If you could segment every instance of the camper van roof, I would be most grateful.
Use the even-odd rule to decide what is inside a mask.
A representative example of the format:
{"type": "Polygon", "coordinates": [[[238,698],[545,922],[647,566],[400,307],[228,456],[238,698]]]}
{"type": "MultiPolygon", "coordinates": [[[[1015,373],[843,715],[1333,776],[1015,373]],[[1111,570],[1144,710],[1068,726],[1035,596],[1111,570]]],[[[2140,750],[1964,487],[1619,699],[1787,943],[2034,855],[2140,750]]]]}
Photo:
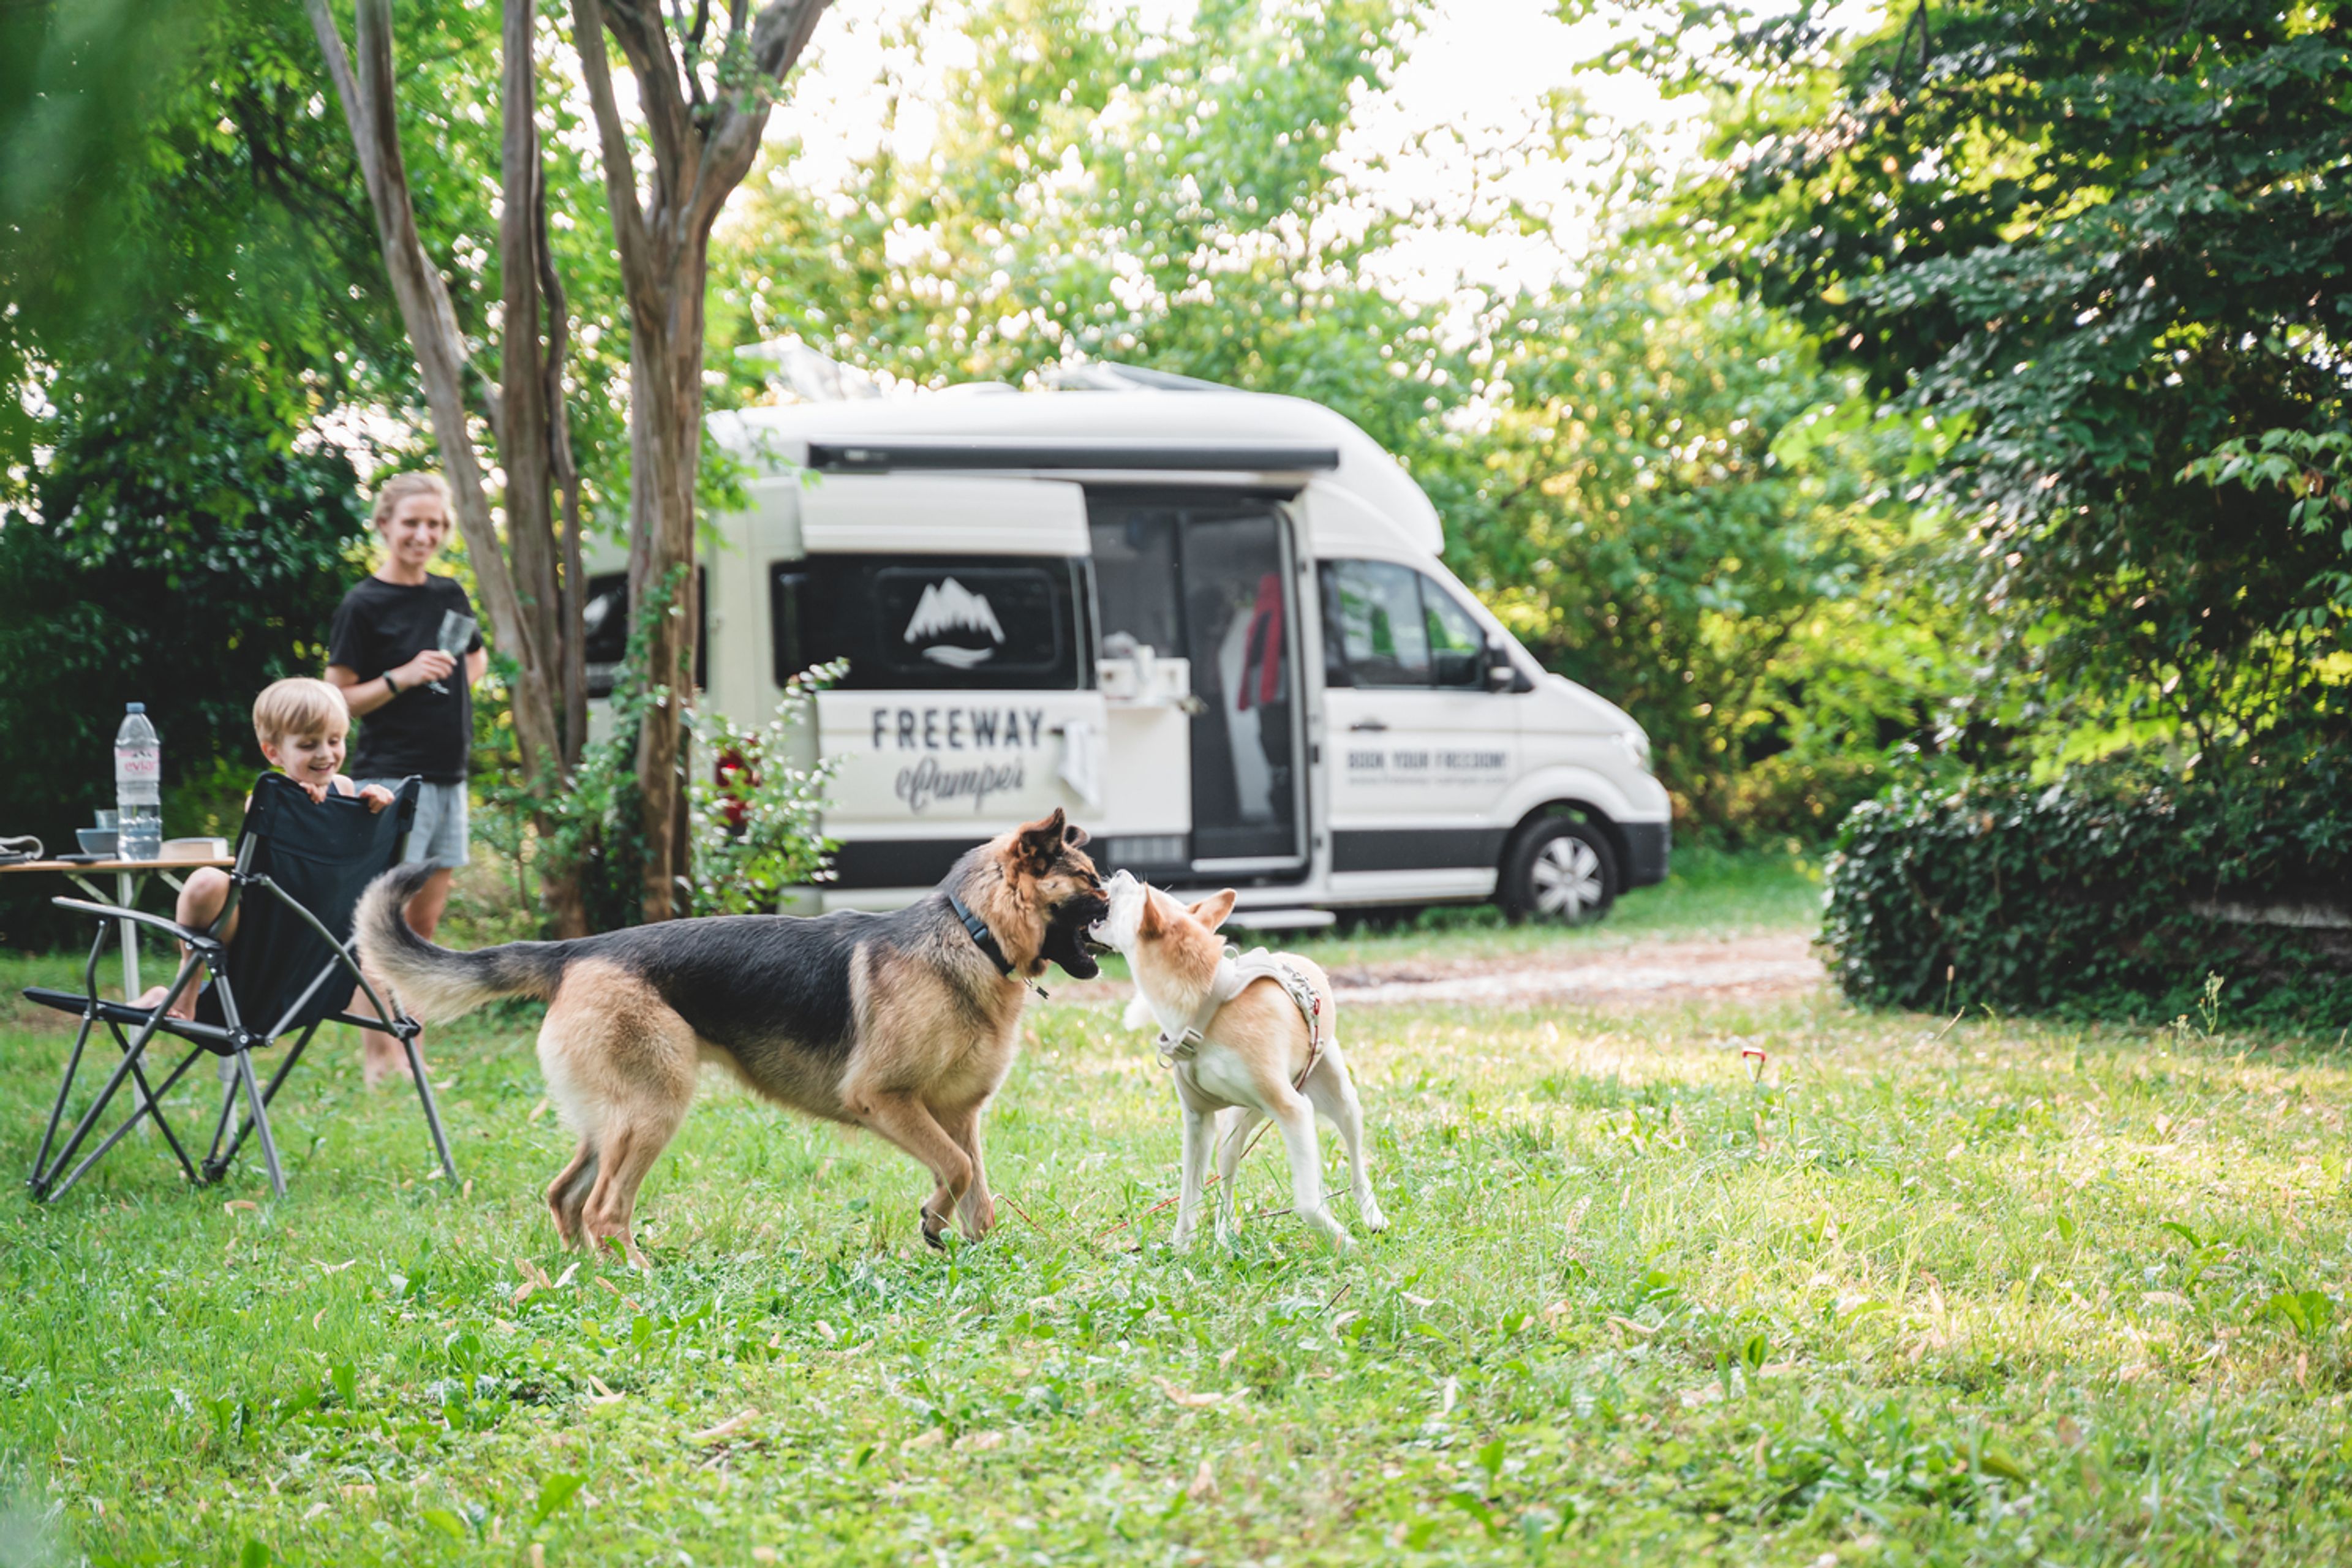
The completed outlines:
{"type": "Polygon", "coordinates": [[[1198,384],[1194,387],[1130,386],[1118,390],[966,390],[908,397],[757,407],[712,416],[711,430],[732,452],[759,468],[797,466],[844,473],[976,471],[1077,474],[1233,476],[1312,491],[1327,491],[1350,517],[1380,517],[1414,547],[1434,552],[1442,548],[1443,528],[1433,507],[1397,461],[1346,417],[1311,401],[1198,384]]]}

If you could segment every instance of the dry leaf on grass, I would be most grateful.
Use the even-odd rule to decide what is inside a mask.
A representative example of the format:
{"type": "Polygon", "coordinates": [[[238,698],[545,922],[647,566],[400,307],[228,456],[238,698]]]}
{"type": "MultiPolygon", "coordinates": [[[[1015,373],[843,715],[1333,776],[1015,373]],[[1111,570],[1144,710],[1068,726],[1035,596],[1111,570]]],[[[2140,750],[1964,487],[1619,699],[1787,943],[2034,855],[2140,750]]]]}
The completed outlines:
{"type": "Polygon", "coordinates": [[[1201,1460],[1194,1475],[1186,1489],[1186,1495],[1193,1502],[1203,1502],[1215,1500],[1220,1492],[1209,1460],[1204,1458],[1201,1460]]]}
{"type": "Polygon", "coordinates": [[[756,1408],[746,1407],[733,1415],[708,1428],[691,1434],[688,1440],[698,1445],[706,1445],[721,1441],[735,1435],[758,1417],[760,1413],[756,1408]]]}
{"type": "Polygon", "coordinates": [[[1179,1388],[1165,1377],[1155,1377],[1154,1381],[1168,1399],[1178,1405],[1189,1408],[1204,1408],[1216,1406],[1229,1398],[1240,1398],[1240,1391],[1224,1394],[1190,1392],[1179,1388]]]}
{"type": "Polygon", "coordinates": [[[936,1447],[945,1441],[947,1435],[944,1428],[935,1426],[903,1444],[904,1449],[910,1451],[936,1447]]]}

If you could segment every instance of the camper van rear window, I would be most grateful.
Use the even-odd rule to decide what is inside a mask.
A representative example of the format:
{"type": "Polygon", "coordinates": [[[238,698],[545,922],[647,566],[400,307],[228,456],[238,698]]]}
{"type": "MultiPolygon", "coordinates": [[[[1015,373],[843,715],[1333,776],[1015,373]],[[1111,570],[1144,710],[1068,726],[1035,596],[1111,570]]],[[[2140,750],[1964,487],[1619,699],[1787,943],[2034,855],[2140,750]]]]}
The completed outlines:
{"type": "Polygon", "coordinates": [[[777,679],[824,659],[846,658],[850,668],[842,685],[848,689],[1076,689],[1083,683],[1083,563],[1070,560],[830,555],[777,565],[772,582],[777,679]]]}

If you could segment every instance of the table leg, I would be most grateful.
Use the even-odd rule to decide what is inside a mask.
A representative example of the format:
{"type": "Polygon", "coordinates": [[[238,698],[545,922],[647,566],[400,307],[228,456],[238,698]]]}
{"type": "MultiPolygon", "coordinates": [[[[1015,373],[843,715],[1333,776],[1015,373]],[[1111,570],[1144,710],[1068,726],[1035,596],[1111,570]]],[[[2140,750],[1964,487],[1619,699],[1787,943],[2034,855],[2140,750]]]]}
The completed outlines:
{"type": "MultiPolygon", "coordinates": [[[[138,929],[136,921],[121,921],[120,940],[125,1002],[135,1002],[142,991],[138,929]]],[[[117,905],[125,909],[136,908],[136,899],[140,889],[138,874],[126,870],[117,871],[117,905]]]]}
{"type": "MultiPolygon", "coordinates": [[[[138,945],[138,925],[133,921],[118,921],[124,1001],[135,1003],[142,991],[138,945]]],[[[142,874],[120,869],[116,874],[116,906],[126,909],[135,908],[142,874]]],[[[143,1104],[150,1104],[143,1079],[134,1073],[132,1079],[133,1090],[143,1104]]],[[[77,875],[72,878],[96,900],[104,902],[104,895],[86,879],[77,875]]],[[[150,1135],[155,1120],[142,1120],[138,1130],[142,1136],[150,1135]]]]}

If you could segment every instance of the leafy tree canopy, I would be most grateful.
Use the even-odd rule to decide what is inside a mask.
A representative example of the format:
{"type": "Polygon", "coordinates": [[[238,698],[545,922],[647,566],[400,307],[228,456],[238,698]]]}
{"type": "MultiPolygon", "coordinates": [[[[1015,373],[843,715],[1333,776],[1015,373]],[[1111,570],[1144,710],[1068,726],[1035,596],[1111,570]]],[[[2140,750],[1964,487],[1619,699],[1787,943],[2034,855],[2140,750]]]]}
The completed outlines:
{"type": "Polygon", "coordinates": [[[2305,509],[2312,485],[2263,482],[2261,465],[2189,469],[2231,442],[2270,454],[2351,427],[2346,349],[2352,329],[2352,42],[2341,4],[2209,0],[2151,7],[2066,0],[1960,0],[1891,5],[1885,22],[1856,38],[1830,31],[1824,5],[1650,5],[1650,29],[1617,57],[1727,95],[1714,171],[1687,192],[1685,214],[1721,251],[1720,271],[1815,334],[1826,365],[1858,369],[1876,392],[1930,416],[1949,437],[1927,490],[1965,526],[1939,569],[1987,632],[2001,674],[1979,713],[2092,747],[2176,733],[2207,744],[2294,721],[2342,733],[2352,721],[2352,540],[2336,508],[2305,509]]]}

